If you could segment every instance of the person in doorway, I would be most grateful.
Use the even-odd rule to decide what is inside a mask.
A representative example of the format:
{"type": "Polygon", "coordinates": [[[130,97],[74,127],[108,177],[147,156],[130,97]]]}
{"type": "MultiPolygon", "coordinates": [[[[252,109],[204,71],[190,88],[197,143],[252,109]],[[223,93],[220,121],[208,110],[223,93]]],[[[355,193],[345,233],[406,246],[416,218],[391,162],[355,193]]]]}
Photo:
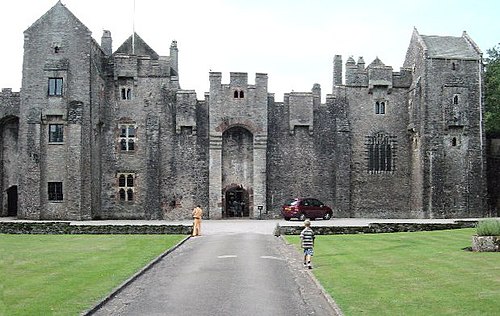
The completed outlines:
{"type": "Polygon", "coordinates": [[[201,220],[203,213],[202,209],[201,209],[200,205],[198,205],[193,209],[192,213],[193,221],[193,229],[192,236],[200,236],[201,234],[201,220]]]}
{"type": "Polygon", "coordinates": [[[311,261],[313,254],[314,242],[315,238],[314,231],[310,228],[311,224],[309,219],[305,219],[304,224],[305,228],[301,231],[300,235],[302,247],[304,252],[304,267],[307,267],[308,269],[312,269],[311,261]]]}

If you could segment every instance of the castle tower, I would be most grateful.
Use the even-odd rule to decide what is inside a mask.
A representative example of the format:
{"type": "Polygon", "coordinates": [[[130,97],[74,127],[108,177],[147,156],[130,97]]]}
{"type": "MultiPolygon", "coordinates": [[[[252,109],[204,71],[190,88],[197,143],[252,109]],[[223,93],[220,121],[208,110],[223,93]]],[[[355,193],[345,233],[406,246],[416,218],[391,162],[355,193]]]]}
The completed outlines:
{"type": "Polygon", "coordinates": [[[102,82],[101,76],[91,70],[93,63],[101,60],[101,51],[91,36],[91,32],[59,1],[44,15],[25,31],[23,72],[19,128],[19,151],[21,159],[21,166],[19,184],[19,217],[33,219],[90,219],[92,206],[97,197],[92,191],[96,184],[92,180],[92,170],[95,162],[92,147],[92,108],[99,107],[91,100],[97,100],[97,91],[91,92],[91,85],[98,87],[102,82]],[[91,53],[81,54],[82,50],[91,53]]]}
{"type": "Polygon", "coordinates": [[[209,206],[210,218],[223,218],[237,216],[259,218],[260,214],[265,211],[266,201],[266,163],[267,141],[267,74],[256,73],[255,85],[248,84],[248,73],[230,73],[230,84],[221,84],[222,75],[218,72],[211,72],[210,77],[209,120],[209,157],[210,161],[209,188],[209,206]]]}

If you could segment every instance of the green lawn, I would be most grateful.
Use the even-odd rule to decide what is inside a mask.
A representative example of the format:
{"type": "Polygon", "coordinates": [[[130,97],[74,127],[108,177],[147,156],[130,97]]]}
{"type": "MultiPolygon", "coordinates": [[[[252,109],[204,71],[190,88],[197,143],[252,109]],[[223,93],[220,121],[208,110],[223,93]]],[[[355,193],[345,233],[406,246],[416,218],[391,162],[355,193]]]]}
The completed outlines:
{"type": "Polygon", "coordinates": [[[182,240],[186,236],[174,235],[0,235],[0,315],[77,315],[92,306],[153,259],[182,240]]]}
{"type": "MultiPolygon", "coordinates": [[[[471,238],[476,229],[461,229],[444,231],[380,234],[336,235],[323,236],[317,235],[316,240],[313,273],[346,315],[500,315],[500,253],[475,253],[462,249],[471,246],[471,238]]],[[[287,236],[286,240],[299,246],[299,236],[287,236]]]]}

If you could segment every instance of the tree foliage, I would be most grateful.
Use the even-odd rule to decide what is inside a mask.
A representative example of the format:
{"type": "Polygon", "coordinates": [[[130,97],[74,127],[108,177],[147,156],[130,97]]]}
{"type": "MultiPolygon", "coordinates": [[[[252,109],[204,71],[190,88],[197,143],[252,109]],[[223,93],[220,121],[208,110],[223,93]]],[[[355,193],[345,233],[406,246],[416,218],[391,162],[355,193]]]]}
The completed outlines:
{"type": "Polygon", "coordinates": [[[485,78],[485,124],[487,133],[496,135],[500,135],[500,43],[494,47],[487,50],[488,57],[485,60],[486,65],[485,78]]]}

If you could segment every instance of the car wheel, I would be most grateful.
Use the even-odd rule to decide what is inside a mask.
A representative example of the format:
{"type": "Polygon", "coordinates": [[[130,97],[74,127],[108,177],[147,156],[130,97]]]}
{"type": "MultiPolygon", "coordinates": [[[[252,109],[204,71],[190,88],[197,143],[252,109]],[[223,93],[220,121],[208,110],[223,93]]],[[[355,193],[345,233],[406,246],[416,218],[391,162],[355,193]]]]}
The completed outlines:
{"type": "Polygon", "coordinates": [[[301,213],[298,218],[300,221],[304,221],[306,218],[305,214],[301,213]]]}
{"type": "Polygon", "coordinates": [[[285,220],[288,221],[290,220],[290,217],[284,217],[285,220]]]}
{"type": "Polygon", "coordinates": [[[328,220],[331,219],[332,215],[331,213],[326,213],[323,217],[324,220],[328,220]]]}

